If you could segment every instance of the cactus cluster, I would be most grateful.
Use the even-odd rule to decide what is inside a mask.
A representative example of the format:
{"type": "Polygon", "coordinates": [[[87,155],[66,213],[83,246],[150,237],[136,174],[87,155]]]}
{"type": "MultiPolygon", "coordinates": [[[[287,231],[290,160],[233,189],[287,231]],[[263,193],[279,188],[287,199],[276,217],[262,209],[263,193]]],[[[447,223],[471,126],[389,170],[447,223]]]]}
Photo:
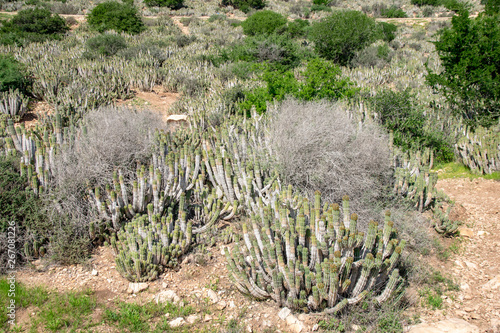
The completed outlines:
{"type": "Polygon", "coordinates": [[[394,181],[393,192],[398,195],[405,197],[414,202],[415,206],[420,212],[429,207],[436,197],[436,191],[435,186],[438,180],[437,173],[431,171],[433,163],[433,152],[429,149],[424,150],[424,152],[417,151],[404,153],[395,149],[391,149],[397,153],[393,153],[394,176],[394,181]]]}
{"type": "Polygon", "coordinates": [[[23,117],[28,108],[29,99],[25,96],[17,89],[15,90],[10,90],[6,92],[0,92],[0,114],[4,114],[9,116],[11,118],[15,119],[19,119],[23,117]]]}
{"type": "Polygon", "coordinates": [[[115,252],[116,256],[115,260],[117,269],[124,277],[131,281],[138,282],[150,281],[157,278],[164,268],[176,266],[179,257],[188,251],[192,243],[193,236],[192,229],[192,221],[186,221],[186,213],[184,204],[180,204],[179,207],[170,206],[166,215],[161,217],[157,214],[144,215],[138,216],[130,221],[117,234],[115,238],[114,234],[111,239],[111,245],[115,252]],[[178,210],[174,213],[174,208],[178,210]]]}
{"type": "Polygon", "coordinates": [[[490,174],[496,171],[500,171],[500,125],[496,125],[498,126],[488,129],[479,126],[473,132],[467,128],[463,130],[463,134],[455,146],[455,153],[459,160],[473,172],[477,174],[490,174]]]}
{"type": "Polygon", "coordinates": [[[357,229],[357,214],[350,214],[348,196],[343,197],[342,218],[339,205],[323,203],[319,192],[315,194],[314,203],[309,203],[308,199],[292,198],[290,189],[273,199],[273,205],[259,205],[260,212],[252,216],[250,223],[243,226],[243,242],[237,241],[231,253],[227,248],[225,252],[231,279],[239,291],[260,300],[272,299],[281,306],[334,313],[348,305],[357,303],[373,291],[378,302],[384,302],[401,283],[401,277],[396,266],[405,242],[394,238],[396,231],[387,211],[383,228],[379,230],[377,222],[370,222],[366,235],[357,229]]]}

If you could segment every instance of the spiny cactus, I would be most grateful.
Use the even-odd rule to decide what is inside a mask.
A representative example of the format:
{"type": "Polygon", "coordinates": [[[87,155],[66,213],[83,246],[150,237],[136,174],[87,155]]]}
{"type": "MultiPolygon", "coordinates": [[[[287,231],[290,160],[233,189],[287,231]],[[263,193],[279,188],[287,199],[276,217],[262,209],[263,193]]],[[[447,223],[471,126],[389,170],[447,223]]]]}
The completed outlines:
{"type": "Polygon", "coordinates": [[[467,128],[456,131],[460,133],[461,137],[455,145],[455,153],[459,160],[473,172],[477,174],[489,174],[500,170],[500,125],[496,125],[498,126],[488,129],[479,126],[474,132],[467,128]]]}
{"type": "Polygon", "coordinates": [[[343,218],[341,218],[339,205],[322,203],[320,194],[316,192],[314,203],[310,203],[305,199],[288,200],[289,195],[283,193],[280,200],[276,198],[273,206],[260,206],[260,213],[252,216],[250,223],[243,226],[243,244],[237,241],[231,253],[226,248],[225,252],[231,279],[238,290],[259,300],[272,299],[282,306],[334,313],[348,305],[358,303],[372,290],[376,295],[375,299],[380,303],[386,301],[402,280],[396,267],[405,243],[394,238],[395,230],[389,211],[386,214],[383,229],[379,229],[376,222],[370,222],[366,236],[357,230],[357,214],[349,215],[349,197],[343,197],[343,218]]]}
{"type": "Polygon", "coordinates": [[[435,186],[437,182],[437,173],[430,171],[433,163],[433,152],[427,148],[423,153],[419,151],[415,152],[402,153],[398,150],[394,149],[395,153],[393,158],[395,171],[394,173],[395,177],[393,190],[396,194],[407,198],[415,202],[415,207],[421,211],[428,207],[432,202],[436,195],[435,186]]]}
{"type": "Polygon", "coordinates": [[[137,282],[141,282],[150,281],[156,279],[166,267],[173,267],[177,265],[179,257],[188,251],[192,243],[192,227],[191,222],[182,221],[183,215],[185,219],[185,211],[180,210],[175,219],[171,208],[168,215],[160,218],[159,215],[154,214],[150,217],[143,215],[135,218],[117,233],[117,238],[111,237],[111,244],[116,254],[116,260],[117,269],[121,275],[130,281],[137,282]],[[186,223],[186,230],[182,232],[181,227],[181,223],[186,223]]]}
{"type": "Polygon", "coordinates": [[[0,113],[3,114],[8,115],[12,118],[22,118],[28,108],[29,99],[17,90],[10,90],[7,92],[0,92],[0,113]]]}

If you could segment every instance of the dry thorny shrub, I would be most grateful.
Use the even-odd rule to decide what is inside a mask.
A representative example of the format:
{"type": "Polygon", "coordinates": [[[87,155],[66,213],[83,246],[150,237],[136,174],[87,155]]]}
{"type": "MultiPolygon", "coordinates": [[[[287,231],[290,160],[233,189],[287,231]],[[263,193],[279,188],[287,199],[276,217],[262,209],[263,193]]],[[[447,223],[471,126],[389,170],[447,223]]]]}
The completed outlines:
{"type": "MultiPolygon", "coordinates": [[[[152,153],[153,135],[156,128],[163,128],[163,122],[158,114],[145,110],[140,112],[128,109],[121,109],[108,107],[89,112],[85,119],[86,135],[80,130],[74,143],[69,146],[64,146],[56,156],[55,161],[56,168],[51,191],[46,198],[49,202],[48,211],[54,225],[58,224],[60,229],[59,238],[69,234],[73,238],[70,243],[77,243],[78,238],[82,240],[81,246],[85,244],[88,232],[88,224],[96,217],[91,209],[87,197],[87,188],[99,187],[103,189],[106,184],[112,184],[113,171],[121,169],[128,180],[135,171],[138,163],[147,164],[152,153]]],[[[57,256],[56,252],[67,251],[62,244],[62,238],[58,242],[51,244],[53,254],[57,256]]]]}
{"type": "Polygon", "coordinates": [[[300,102],[293,100],[286,100],[272,114],[269,137],[272,150],[285,181],[302,190],[311,198],[317,189],[322,193],[322,198],[329,202],[340,202],[343,195],[350,195],[352,211],[358,213],[364,222],[369,218],[380,218],[380,215],[374,216],[371,210],[388,195],[391,172],[387,135],[375,124],[368,123],[358,124],[351,120],[346,112],[338,105],[325,102],[300,102]]]}

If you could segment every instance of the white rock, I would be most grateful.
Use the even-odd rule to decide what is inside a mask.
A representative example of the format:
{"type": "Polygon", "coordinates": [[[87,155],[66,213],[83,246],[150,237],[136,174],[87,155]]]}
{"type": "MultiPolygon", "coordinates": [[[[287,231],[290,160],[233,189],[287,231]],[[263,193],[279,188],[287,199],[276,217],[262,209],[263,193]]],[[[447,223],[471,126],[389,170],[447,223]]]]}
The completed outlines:
{"type": "Polygon", "coordinates": [[[485,284],[482,287],[482,289],[487,290],[498,289],[500,286],[500,275],[497,276],[490,280],[485,284]]]}
{"type": "Polygon", "coordinates": [[[478,268],[476,264],[468,261],[465,261],[466,266],[471,269],[476,269],[478,268]]]}
{"type": "Polygon", "coordinates": [[[91,273],[93,276],[97,276],[98,275],[98,271],[94,269],[93,269],[91,273]]]}
{"type": "Polygon", "coordinates": [[[205,314],[204,319],[205,322],[208,322],[212,320],[212,316],[211,316],[207,314],[205,314]]]}
{"type": "Polygon", "coordinates": [[[235,305],[234,301],[230,301],[229,303],[229,307],[232,308],[236,307],[235,306],[235,305]]]}
{"type": "Polygon", "coordinates": [[[298,322],[299,322],[297,318],[293,315],[288,315],[290,316],[287,316],[285,320],[287,324],[288,325],[290,326],[298,322]]]}
{"type": "Polygon", "coordinates": [[[184,325],[186,322],[183,317],[179,317],[169,322],[170,327],[175,328],[184,325]]]}
{"type": "Polygon", "coordinates": [[[319,325],[317,324],[316,324],[312,327],[312,331],[317,331],[319,329],[319,325]]]}
{"type": "Polygon", "coordinates": [[[251,325],[247,325],[246,330],[248,333],[252,333],[253,331],[253,330],[251,325]]]}
{"type": "Polygon", "coordinates": [[[131,283],[133,282],[129,283],[129,284],[127,292],[130,294],[135,294],[145,290],[148,289],[149,285],[146,283],[131,283]]]}
{"type": "Polygon", "coordinates": [[[178,304],[181,300],[179,296],[177,295],[175,291],[171,290],[165,290],[156,295],[155,300],[157,304],[162,303],[170,302],[176,304],[178,304]]]}
{"type": "Polygon", "coordinates": [[[219,302],[219,298],[217,294],[214,291],[210,289],[208,289],[207,294],[210,299],[212,303],[216,303],[219,302]]]}
{"type": "Polygon", "coordinates": [[[291,325],[290,326],[290,330],[295,333],[300,333],[304,331],[304,325],[300,322],[298,322],[291,325]]]}
{"type": "Polygon", "coordinates": [[[278,314],[278,317],[283,320],[284,320],[291,314],[291,310],[289,308],[285,307],[283,308],[282,308],[278,314]]]}
{"type": "Polygon", "coordinates": [[[426,323],[417,325],[413,327],[409,331],[409,333],[441,333],[445,332],[454,333],[478,333],[480,329],[476,326],[467,322],[464,320],[456,318],[449,319],[434,323],[426,323]]]}
{"type": "Polygon", "coordinates": [[[197,322],[201,319],[200,315],[195,314],[188,316],[186,319],[186,320],[189,324],[193,324],[197,322]]]}

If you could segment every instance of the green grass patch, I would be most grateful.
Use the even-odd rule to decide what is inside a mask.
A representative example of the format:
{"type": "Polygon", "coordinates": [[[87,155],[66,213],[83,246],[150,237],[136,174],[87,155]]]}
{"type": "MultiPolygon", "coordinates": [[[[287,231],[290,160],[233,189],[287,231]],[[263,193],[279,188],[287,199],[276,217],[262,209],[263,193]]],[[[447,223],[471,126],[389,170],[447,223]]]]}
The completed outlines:
{"type": "MultiPolygon", "coordinates": [[[[121,331],[128,332],[152,332],[153,328],[149,325],[152,318],[163,316],[166,312],[170,314],[169,318],[183,317],[187,316],[195,312],[191,306],[179,306],[172,303],[158,304],[152,302],[142,305],[119,302],[116,310],[110,309],[106,309],[104,313],[104,318],[106,322],[114,326],[117,326],[121,331]]],[[[160,331],[169,330],[168,322],[166,318],[156,326],[154,331],[160,331]]]]}
{"type": "MultiPolygon", "coordinates": [[[[89,316],[97,306],[95,298],[91,291],[60,293],[49,291],[47,288],[39,287],[28,288],[22,284],[16,283],[14,288],[15,292],[14,298],[17,309],[33,306],[38,308],[37,315],[31,319],[30,327],[30,331],[35,331],[44,330],[54,332],[64,330],[87,329],[92,326],[89,316]]],[[[0,278],[0,304],[4,309],[10,301],[9,292],[12,289],[6,277],[0,278]]],[[[0,326],[6,329],[9,325],[4,310],[0,315],[0,326]]]]}
{"type": "Polygon", "coordinates": [[[438,164],[434,166],[433,171],[437,171],[440,179],[459,178],[464,178],[475,179],[479,178],[496,180],[500,180],[500,172],[494,172],[489,175],[479,175],[475,174],[468,168],[462,164],[455,162],[448,162],[450,163],[438,164]]]}

